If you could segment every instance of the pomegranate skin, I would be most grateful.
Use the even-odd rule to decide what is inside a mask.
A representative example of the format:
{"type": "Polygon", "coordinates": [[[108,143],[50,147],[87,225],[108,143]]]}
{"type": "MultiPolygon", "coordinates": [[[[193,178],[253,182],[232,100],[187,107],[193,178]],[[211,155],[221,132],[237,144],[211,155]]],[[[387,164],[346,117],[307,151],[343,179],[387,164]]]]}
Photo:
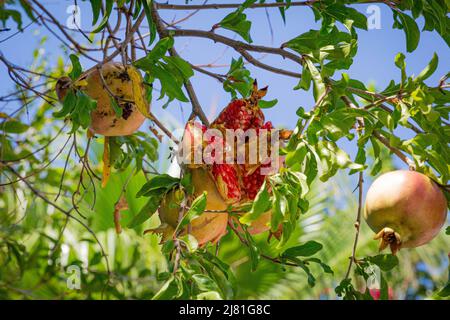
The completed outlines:
{"type": "Polygon", "coordinates": [[[382,175],[373,182],[367,193],[364,211],[364,217],[370,227],[374,232],[379,233],[388,228],[392,229],[396,233],[398,248],[411,248],[420,246],[425,244],[432,240],[438,233],[444,224],[446,219],[447,211],[447,202],[445,196],[436,183],[426,176],[420,173],[413,171],[399,170],[386,173],[382,175]]]}
{"type": "MultiPolygon", "coordinates": [[[[92,121],[90,129],[92,133],[107,136],[123,136],[130,135],[137,131],[145,120],[145,116],[139,112],[134,103],[129,102],[125,102],[120,106],[123,110],[123,114],[121,118],[117,118],[114,110],[111,105],[110,96],[108,92],[104,87],[103,82],[98,70],[96,69],[87,75],[87,79],[88,85],[85,90],[90,97],[97,101],[97,108],[91,112],[92,121]]],[[[133,95],[133,84],[126,71],[126,69],[122,64],[111,62],[103,66],[101,71],[105,82],[114,94],[130,101],[134,100],[133,95]]],[[[144,88],[142,88],[141,92],[144,92],[144,88]]]]}
{"type": "MultiPolygon", "coordinates": [[[[81,80],[85,80],[87,84],[79,87],[81,90],[93,99],[97,101],[97,107],[91,113],[91,125],[89,129],[92,134],[98,134],[106,136],[125,136],[130,135],[137,131],[146,119],[144,115],[139,111],[135,104],[135,100],[133,88],[133,82],[128,73],[127,69],[134,68],[133,66],[124,66],[123,64],[115,62],[110,62],[103,65],[101,69],[101,75],[98,69],[94,69],[87,73],[81,80]],[[120,98],[119,106],[122,110],[122,116],[118,118],[112,105],[110,93],[120,98]],[[110,92],[104,87],[104,82],[106,83],[110,92]]],[[[68,91],[72,81],[69,77],[62,77],[57,81],[55,89],[59,100],[63,101],[68,91]]],[[[141,83],[138,91],[144,96],[145,90],[143,83],[143,79],[141,78],[141,83]]],[[[148,111],[151,107],[147,105],[148,111]]]]}

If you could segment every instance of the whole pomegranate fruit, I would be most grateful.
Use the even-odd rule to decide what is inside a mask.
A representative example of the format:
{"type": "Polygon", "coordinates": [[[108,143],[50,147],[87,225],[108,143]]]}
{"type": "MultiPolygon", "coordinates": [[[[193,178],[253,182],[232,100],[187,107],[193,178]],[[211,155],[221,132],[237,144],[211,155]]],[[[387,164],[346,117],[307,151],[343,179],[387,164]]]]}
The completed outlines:
{"type": "Polygon", "coordinates": [[[438,185],[425,175],[414,171],[399,170],[386,173],[377,178],[370,187],[367,193],[364,211],[364,217],[371,229],[377,233],[375,239],[380,239],[380,251],[389,246],[394,255],[401,248],[411,248],[420,246],[429,242],[434,238],[445,223],[447,212],[447,200],[438,185]]]}
{"type": "MultiPolygon", "coordinates": [[[[88,84],[79,88],[93,99],[97,101],[97,108],[91,112],[91,125],[89,129],[93,134],[100,134],[106,136],[122,136],[129,135],[137,131],[144,121],[146,117],[136,107],[133,89],[133,83],[127,70],[135,67],[131,66],[125,66],[121,63],[111,62],[102,65],[101,72],[103,79],[101,78],[99,70],[95,69],[87,73],[84,78],[88,84]],[[109,91],[105,88],[104,83],[106,84],[113,95],[119,98],[117,102],[122,111],[122,116],[118,118],[114,109],[111,104],[111,96],[109,91]]],[[[63,100],[67,92],[70,88],[72,80],[67,77],[62,77],[57,81],[56,90],[59,100],[63,100]]],[[[140,85],[136,91],[142,96],[138,101],[145,101],[144,94],[143,80],[140,78],[140,85]]],[[[134,73],[141,75],[138,71],[134,73]]]]}

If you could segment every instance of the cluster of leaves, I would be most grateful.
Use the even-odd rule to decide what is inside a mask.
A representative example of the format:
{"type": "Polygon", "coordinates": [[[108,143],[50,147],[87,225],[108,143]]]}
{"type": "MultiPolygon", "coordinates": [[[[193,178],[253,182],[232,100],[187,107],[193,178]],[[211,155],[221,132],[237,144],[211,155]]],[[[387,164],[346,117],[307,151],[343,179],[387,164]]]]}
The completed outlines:
{"type": "Polygon", "coordinates": [[[369,288],[367,285],[368,281],[376,279],[379,283],[380,289],[380,300],[388,300],[389,296],[388,285],[382,272],[388,272],[397,266],[399,263],[397,256],[390,255],[384,255],[370,256],[356,262],[356,268],[355,272],[360,278],[361,276],[366,284],[366,289],[363,293],[355,289],[351,282],[350,278],[345,279],[337,286],[335,290],[338,296],[343,297],[344,300],[373,300],[373,297],[370,293],[369,288]],[[378,268],[380,277],[378,280],[376,272],[378,268]]]}
{"type": "MultiPolygon", "coordinates": [[[[170,48],[172,48],[174,41],[172,37],[167,37],[160,40],[146,56],[134,62],[134,66],[142,70],[146,73],[146,79],[148,84],[152,85],[157,78],[160,82],[161,88],[159,100],[160,99],[167,95],[168,100],[165,106],[175,99],[185,102],[189,102],[189,101],[182,89],[183,84],[191,77],[193,76],[193,72],[189,63],[179,57],[173,56],[166,56],[166,54],[170,48]]],[[[151,99],[151,90],[150,88],[148,98],[151,99]]]]}
{"type": "Polygon", "coordinates": [[[158,140],[143,132],[136,132],[135,134],[127,136],[110,137],[109,140],[110,164],[117,170],[123,171],[134,161],[135,172],[142,171],[144,159],[151,162],[156,162],[158,159],[158,140]]]}
{"type": "MultiPolygon", "coordinates": [[[[113,12],[113,6],[115,2],[117,7],[119,9],[123,8],[124,4],[130,2],[130,0],[117,0],[119,1],[111,0],[105,0],[104,10],[102,10],[102,0],[90,0],[91,7],[92,11],[92,26],[95,26],[92,33],[98,33],[102,31],[106,27],[112,12],[113,12]],[[101,14],[103,14],[101,21],[96,25],[99,20],[101,14]]],[[[132,17],[134,20],[137,19],[142,9],[142,3],[147,3],[147,1],[136,1],[135,4],[132,17]]]]}
{"type": "MultiPolygon", "coordinates": [[[[8,20],[11,19],[16,23],[18,30],[22,30],[23,25],[22,18],[22,13],[16,9],[12,9],[10,6],[16,2],[13,0],[8,0],[0,2],[0,20],[4,28],[5,28],[8,20]]],[[[19,4],[21,8],[31,20],[35,20],[33,13],[29,4],[23,0],[19,0],[19,4]]]]}
{"type": "Polygon", "coordinates": [[[448,3],[444,0],[438,0],[434,1],[430,0],[407,0],[396,3],[396,7],[398,9],[393,8],[393,16],[395,21],[393,27],[396,28],[403,29],[406,35],[407,49],[408,53],[414,51],[418,46],[420,38],[420,31],[415,20],[422,16],[423,16],[425,23],[422,31],[437,31],[448,45],[450,45],[450,19],[447,15],[449,10],[448,3]],[[412,17],[401,11],[411,11],[412,17]]]}
{"type": "MultiPolygon", "coordinates": [[[[435,54],[430,62],[418,76],[407,77],[405,69],[404,54],[398,54],[395,63],[401,70],[401,83],[391,81],[387,88],[376,94],[371,94],[368,88],[358,80],[352,79],[344,73],[339,81],[329,79],[327,70],[321,66],[317,67],[306,57],[306,68],[312,74],[310,78],[314,85],[314,91],[318,104],[309,113],[300,107],[297,112],[299,119],[296,130],[286,149],[286,164],[294,170],[303,170],[311,182],[317,174],[317,164],[322,162],[323,173],[320,178],[323,182],[335,174],[338,169],[348,168],[354,172],[365,169],[365,147],[370,140],[376,154],[379,154],[380,147],[373,134],[379,133],[388,140],[390,147],[399,149],[411,155],[418,170],[427,174],[444,185],[450,177],[445,159],[449,157],[448,145],[450,137],[445,123],[448,119],[448,108],[449,98],[445,91],[439,87],[429,87],[424,82],[436,70],[438,59],[435,54]],[[361,127],[358,131],[358,152],[354,161],[336,144],[343,137],[353,141],[355,135],[352,130],[359,121],[361,127]],[[403,141],[394,131],[400,127],[415,130],[416,134],[413,138],[403,141]],[[348,105],[342,97],[347,97],[354,107],[348,105]]],[[[381,161],[376,161],[371,172],[374,176],[381,168],[381,161]]],[[[308,85],[300,85],[304,89],[309,89],[308,85]]],[[[301,84],[306,82],[303,77],[301,84]]]]}
{"type": "MultiPolygon", "coordinates": [[[[239,57],[237,60],[233,58],[231,62],[230,67],[226,75],[223,85],[224,90],[230,93],[232,99],[238,98],[238,93],[241,97],[245,98],[249,97],[253,89],[254,85],[255,79],[252,78],[249,70],[245,68],[245,64],[242,57],[239,57]]],[[[263,109],[272,108],[278,103],[278,99],[274,99],[269,101],[265,100],[258,100],[258,106],[263,109]]]]}
{"type": "MultiPolygon", "coordinates": [[[[182,181],[186,181],[186,179],[182,180],[178,179],[166,174],[162,174],[160,175],[156,175],[150,178],[140,189],[136,195],[137,198],[142,197],[147,197],[148,199],[145,205],[129,224],[129,228],[134,228],[142,224],[149,219],[157,210],[164,196],[171,190],[176,187],[180,185],[182,181]]],[[[182,184],[187,185],[186,182],[182,184]]]]}
{"type": "Polygon", "coordinates": [[[258,0],[246,0],[240,7],[225,17],[218,23],[214,27],[219,27],[233,31],[240,35],[246,41],[251,43],[252,41],[250,34],[251,25],[251,21],[247,20],[247,17],[243,10],[247,9],[251,5],[255,3],[258,0]]]}
{"type": "Polygon", "coordinates": [[[286,244],[297,224],[300,214],[308,211],[308,202],[304,199],[309,190],[305,175],[299,172],[289,171],[287,170],[269,177],[267,181],[262,186],[251,206],[250,210],[240,218],[240,222],[244,224],[249,225],[267,211],[272,210],[271,219],[271,231],[275,233],[281,226],[282,230],[282,234],[279,245],[281,247],[286,244]]]}
{"type": "MultiPolygon", "coordinates": [[[[63,101],[61,110],[54,112],[53,116],[56,118],[70,118],[72,125],[72,132],[74,132],[80,127],[87,129],[91,123],[91,112],[97,108],[97,102],[82,91],[74,87],[70,86],[67,90],[67,93],[63,101]]],[[[75,85],[82,72],[82,67],[77,56],[71,53],[70,58],[72,65],[72,69],[68,75],[75,85]]]]}
{"type": "MultiPolygon", "coordinates": [[[[232,299],[234,295],[236,285],[233,273],[230,268],[230,266],[219,259],[209,251],[203,249],[192,252],[184,252],[179,269],[174,273],[166,272],[158,274],[159,280],[165,280],[164,284],[158,292],[151,298],[155,300],[176,299],[192,299],[207,300],[232,299]]],[[[173,242],[168,242],[163,248],[167,254],[173,251],[173,242]]]]}

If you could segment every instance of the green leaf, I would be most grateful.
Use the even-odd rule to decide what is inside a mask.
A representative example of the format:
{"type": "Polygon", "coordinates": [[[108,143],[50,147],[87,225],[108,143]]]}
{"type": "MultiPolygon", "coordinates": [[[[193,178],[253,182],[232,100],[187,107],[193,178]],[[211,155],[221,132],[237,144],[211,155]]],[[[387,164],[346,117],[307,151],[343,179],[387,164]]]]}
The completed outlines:
{"type": "Polygon", "coordinates": [[[187,225],[194,219],[198,217],[203,213],[206,208],[207,192],[205,191],[193,201],[189,209],[177,226],[176,230],[182,229],[187,225]]]}
{"type": "Polygon", "coordinates": [[[377,265],[380,269],[384,271],[388,271],[392,269],[398,265],[399,261],[397,257],[397,256],[390,254],[380,254],[380,255],[369,257],[367,257],[368,261],[372,263],[377,265]]]}
{"type": "Polygon", "coordinates": [[[432,58],[425,69],[421,71],[421,73],[417,76],[415,80],[421,82],[419,81],[423,81],[427,79],[434,73],[437,68],[438,64],[438,57],[436,53],[434,53],[432,58]]]}
{"type": "Polygon", "coordinates": [[[106,0],[106,11],[101,22],[100,23],[92,32],[93,33],[97,33],[103,30],[105,26],[106,26],[113,8],[114,0],[106,0]]]}
{"type": "Polygon", "coordinates": [[[304,270],[307,275],[307,278],[308,284],[310,287],[314,287],[316,282],[316,280],[314,276],[311,272],[309,268],[304,261],[301,260],[293,256],[290,256],[289,259],[292,263],[293,262],[298,266],[304,270]]]}
{"type": "Polygon", "coordinates": [[[171,253],[175,248],[175,243],[173,239],[170,239],[164,243],[161,249],[161,252],[165,255],[167,255],[171,253]]]}
{"type": "Polygon", "coordinates": [[[150,73],[161,82],[161,91],[167,94],[170,100],[175,98],[181,101],[185,102],[189,102],[188,98],[185,95],[181,88],[181,84],[177,80],[173,74],[169,73],[163,68],[156,66],[154,66],[150,72],[150,73]]]}
{"type": "Polygon", "coordinates": [[[70,58],[72,65],[72,69],[70,73],[67,75],[73,80],[75,80],[79,78],[82,72],[82,67],[77,56],[73,54],[70,54],[69,58],[70,58]]]}
{"type": "Polygon", "coordinates": [[[268,109],[273,107],[278,103],[278,99],[274,99],[274,100],[267,101],[263,100],[259,100],[258,105],[260,108],[264,109],[268,109]]]}
{"type": "Polygon", "coordinates": [[[172,188],[179,183],[180,180],[167,174],[162,174],[151,177],[148,182],[145,183],[136,195],[136,197],[147,196],[153,193],[151,192],[153,191],[162,189],[166,191],[172,188]]]}
{"type": "Polygon", "coordinates": [[[250,76],[250,72],[245,68],[243,58],[239,57],[240,58],[236,60],[233,58],[231,62],[230,68],[226,75],[227,77],[223,84],[224,90],[231,93],[233,99],[237,98],[237,92],[244,98],[248,97],[253,87],[254,79],[250,76]]]}
{"type": "Polygon", "coordinates": [[[151,9],[152,11],[152,0],[144,0],[140,1],[142,2],[146,16],[150,32],[149,46],[150,45],[151,45],[155,39],[157,34],[156,25],[152,18],[151,9]]]}
{"type": "Polygon", "coordinates": [[[209,292],[204,292],[197,295],[196,298],[198,300],[222,300],[222,298],[218,292],[216,291],[207,291],[209,292]]]}
{"type": "Polygon", "coordinates": [[[151,51],[144,57],[134,62],[134,65],[139,68],[141,67],[140,64],[143,61],[150,60],[148,61],[154,62],[159,60],[163,57],[164,57],[168,50],[173,47],[174,41],[172,37],[166,37],[161,39],[155,44],[155,45],[151,51]]]}
{"type": "Polygon", "coordinates": [[[9,133],[18,134],[26,132],[29,128],[29,126],[21,122],[14,119],[10,119],[0,123],[0,130],[6,133],[9,133]]]}
{"type": "Polygon", "coordinates": [[[121,118],[123,113],[123,109],[120,107],[117,101],[114,97],[110,96],[109,95],[111,105],[115,113],[116,118],[120,119],[121,118]]]}
{"type": "Polygon", "coordinates": [[[288,207],[288,201],[286,197],[287,196],[282,195],[276,188],[273,188],[273,193],[274,197],[273,198],[272,203],[271,226],[271,230],[272,232],[276,232],[278,230],[279,226],[283,221],[284,220],[287,213],[288,207]]]}
{"type": "Polygon", "coordinates": [[[406,81],[407,75],[406,77],[406,72],[405,55],[402,53],[398,53],[395,58],[395,64],[401,71],[401,77],[402,79],[401,84],[403,85],[406,81]]]}
{"type": "Polygon", "coordinates": [[[325,85],[319,71],[310,59],[305,59],[306,63],[307,66],[311,74],[314,85],[314,96],[316,100],[325,92],[325,85]]]}
{"type": "Polygon", "coordinates": [[[443,288],[438,292],[438,296],[441,297],[445,298],[450,296],[450,281],[449,281],[444,288],[443,288]]]}
{"type": "Polygon", "coordinates": [[[406,46],[408,52],[413,52],[417,47],[419,43],[420,37],[420,31],[414,19],[408,15],[398,11],[394,11],[394,19],[397,23],[394,23],[394,27],[400,28],[404,30],[406,37],[406,46]],[[396,18],[399,17],[400,21],[396,18]]]}
{"type": "Polygon", "coordinates": [[[306,91],[308,91],[310,87],[312,78],[311,75],[311,74],[308,68],[304,67],[302,70],[302,73],[301,78],[298,84],[293,89],[295,90],[302,89],[306,91]]]}
{"type": "Polygon", "coordinates": [[[388,284],[386,281],[386,280],[382,274],[380,274],[380,296],[379,300],[389,300],[388,284]]]}
{"type": "Polygon", "coordinates": [[[164,284],[161,288],[152,298],[152,300],[167,300],[175,298],[178,295],[179,291],[178,283],[173,275],[170,276],[170,277],[164,284]]]}
{"type": "Polygon", "coordinates": [[[128,225],[128,228],[135,228],[142,224],[146,221],[152,217],[152,216],[157,210],[159,206],[161,199],[162,198],[157,197],[153,196],[155,197],[150,197],[146,204],[144,205],[137,215],[135,215],[128,225]]]}
{"type": "Polygon", "coordinates": [[[255,220],[269,209],[271,204],[270,199],[270,195],[267,190],[266,185],[265,181],[255,198],[251,210],[245,214],[238,220],[243,224],[251,225],[251,222],[255,220]]]}
{"type": "Polygon", "coordinates": [[[248,247],[250,251],[251,265],[251,271],[255,271],[256,270],[260,260],[261,256],[260,251],[255,242],[253,238],[250,234],[246,229],[244,226],[245,232],[245,238],[247,241],[248,247]]]}
{"type": "Polygon", "coordinates": [[[195,252],[198,248],[198,242],[194,236],[190,234],[186,234],[178,238],[178,240],[179,240],[185,244],[189,252],[191,253],[195,252]]]}
{"type": "Polygon", "coordinates": [[[175,67],[181,76],[184,82],[194,75],[194,73],[191,66],[188,62],[181,58],[177,57],[163,57],[163,59],[167,64],[172,66],[175,67]]]}
{"type": "Polygon", "coordinates": [[[53,113],[54,118],[60,118],[65,117],[71,113],[74,109],[76,105],[77,101],[77,97],[74,91],[70,90],[66,95],[63,102],[63,106],[61,110],[53,113]]]}
{"type": "Polygon", "coordinates": [[[414,19],[417,19],[422,12],[423,10],[423,0],[416,0],[411,2],[413,2],[413,5],[411,9],[412,13],[414,19]]]}
{"type": "Polygon", "coordinates": [[[251,25],[251,21],[247,20],[246,16],[242,11],[257,0],[247,0],[235,11],[229,14],[224,18],[217,24],[221,27],[235,32],[241,36],[245,40],[251,43],[252,41],[250,34],[251,25]]]}
{"type": "Polygon", "coordinates": [[[97,23],[100,13],[102,1],[100,0],[90,0],[93,16],[92,26],[93,25],[95,25],[97,23]]]}
{"type": "Polygon", "coordinates": [[[326,6],[324,10],[322,10],[322,14],[328,16],[333,19],[342,22],[350,32],[353,26],[354,27],[362,29],[367,30],[367,19],[365,15],[353,8],[347,7],[341,4],[336,3],[331,5],[326,6]]]}
{"type": "Polygon", "coordinates": [[[315,254],[323,248],[322,244],[319,243],[315,241],[310,241],[298,246],[292,247],[284,251],[282,254],[283,257],[297,257],[301,256],[306,257],[311,256],[315,254]]]}
{"type": "Polygon", "coordinates": [[[77,101],[76,106],[72,114],[72,120],[75,127],[78,125],[85,129],[89,127],[91,122],[91,111],[95,109],[97,105],[97,102],[87,95],[80,91],[77,94],[77,101]]]}
{"type": "Polygon", "coordinates": [[[205,275],[201,274],[193,274],[192,278],[200,291],[216,291],[216,293],[219,289],[214,281],[209,277],[205,275]]]}
{"type": "Polygon", "coordinates": [[[313,262],[319,264],[322,268],[324,272],[330,274],[334,274],[334,273],[330,266],[322,262],[320,259],[316,258],[309,258],[304,260],[306,262],[313,262]]]}
{"type": "Polygon", "coordinates": [[[20,12],[16,10],[6,9],[1,6],[0,7],[0,21],[4,22],[3,23],[3,25],[4,27],[6,22],[10,17],[16,22],[18,30],[21,31],[22,31],[22,17],[20,12]]]}
{"type": "Polygon", "coordinates": [[[35,18],[33,12],[33,10],[31,6],[28,2],[24,0],[21,0],[19,1],[23,9],[26,13],[28,17],[32,20],[36,19],[35,18]]]}

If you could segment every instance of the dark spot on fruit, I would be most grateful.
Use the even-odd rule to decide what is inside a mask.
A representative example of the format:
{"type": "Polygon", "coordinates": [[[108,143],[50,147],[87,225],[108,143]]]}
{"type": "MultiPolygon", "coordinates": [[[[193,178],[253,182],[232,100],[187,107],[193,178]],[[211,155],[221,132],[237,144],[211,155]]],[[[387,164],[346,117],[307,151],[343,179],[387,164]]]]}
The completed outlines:
{"type": "Polygon", "coordinates": [[[133,104],[127,102],[122,105],[122,118],[126,120],[129,118],[133,111],[133,104]]]}
{"type": "Polygon", "coordinates": [[[131,80],[129,75],[128,74],[126,70],[125,70],[119,74],[118,77],[122,82],[129,82],[131,80]]]}

